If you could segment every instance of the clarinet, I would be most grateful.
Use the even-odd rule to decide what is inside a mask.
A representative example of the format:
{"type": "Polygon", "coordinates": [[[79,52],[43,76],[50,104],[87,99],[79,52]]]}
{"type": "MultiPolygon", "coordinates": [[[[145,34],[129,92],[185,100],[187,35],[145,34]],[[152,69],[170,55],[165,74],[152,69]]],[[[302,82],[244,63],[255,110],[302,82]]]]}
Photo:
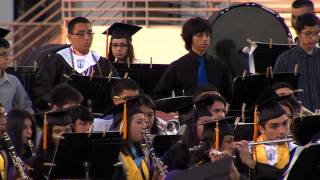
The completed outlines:
{"type": "Polygon", "coordinates": [[[33,143],[31,139],[27,139],[29,140],[27,142],[31,152],[32,156],[35,157],[36,155],[35,148],[33,143]]]}
{"type": "Polygon", "coordinates": [[[163,177],[165,176],[165,173],[162,167],[162,163],[160,159],[157,157],[154,149],[151,142],[150,135],[151,137],[150,130],[146,128],[145,130],[144,128],[143,138],[144,136],[146,146],[148,150],[151,157],[152,161],[154,165],[160,172],[160,176],[163,177]]]}
{"type": "Polygon", "coordinates": [[[23,163],[20,157],[17,156],[13,145],[9,136],[6,132],[2,134],[2,137],[7,146],[8,152],[13,162],[13,164],[17,169],[18,175],[24,180],[28,180],[30,179],[24,170],[23,165],[23,163]]]}

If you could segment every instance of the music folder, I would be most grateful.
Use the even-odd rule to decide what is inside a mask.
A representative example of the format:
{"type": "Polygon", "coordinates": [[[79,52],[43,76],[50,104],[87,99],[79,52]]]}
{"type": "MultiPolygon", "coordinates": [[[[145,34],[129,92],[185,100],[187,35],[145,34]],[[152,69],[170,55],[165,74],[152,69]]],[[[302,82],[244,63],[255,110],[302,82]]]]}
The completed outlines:
{"type": "Polygon", "coordinates": [[[108,132],[104,134],[102,133],[69,133],[63,134],[64,138],[60,139],[58,146],[54,155],[53,164],[49,172],[49,179],[79,179],[83,178],[100,179],[112,179],[118,170],[118,168],[122,168],[121,163],[119,163],[119,155],[120,149],[122,142],[122,138],[119,132],[108,132]]]}
{"type": "Polygon", "coordinates": [[[296,46],[295,44],[278,44],[272,43],[274,44],[259,42],[254,42],[257,46],[255,50],[253,52],[254,61],[255,69],[256,73],[265,73],[267,68],[267,67],[272,66],[274,69],[278,56],[280,55],[284,52],[296,46]]]}
{"type": "Polygon", "coordinates": [[[114,104],[113,103],[111,96],[111,91],[113,82],[122,79],[118,77],[110,77],[112,78],[104,77],[103,78],[97,77],[84,76],[76,75],[72,75],[67,78],[68,79],[68,83],[70,84],[79,91],[81,92],[84,98],[83,105],[87,106],[91,109],[93,113],[97,113],[104,114],[107,109],[114,104]]]}

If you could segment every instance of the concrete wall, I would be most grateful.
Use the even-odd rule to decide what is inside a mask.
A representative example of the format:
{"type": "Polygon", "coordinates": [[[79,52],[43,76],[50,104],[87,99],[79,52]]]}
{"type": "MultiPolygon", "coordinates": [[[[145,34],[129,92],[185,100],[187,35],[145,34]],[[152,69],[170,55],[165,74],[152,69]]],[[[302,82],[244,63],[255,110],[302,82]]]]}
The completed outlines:
{"type": "Polygon", "coordinates": [[[13,21],[14,17],[14,1],[12,0],[0,0],[0,22],[3,23],[9,23],[13,21]]]}
{"type": "MultiPolygon", "coordinates": [[[[133,44],[135,51],[136,59],[139,59],[141,63],[149,63],[151,57],[154,64],[166,64],[170,63],[186,53],[187,53],[184,47],[184,43],[180,35],[181,33],[181,26],[155,26],[153,27],[145,27],[136,34],[133,38],[133,44]]],[[[106,51],[106,39],[105,35],[100,34],[108,28],[105,26],[94,26],[93,29],[95,33],[92,49],[105,57],[106,51]]]]}

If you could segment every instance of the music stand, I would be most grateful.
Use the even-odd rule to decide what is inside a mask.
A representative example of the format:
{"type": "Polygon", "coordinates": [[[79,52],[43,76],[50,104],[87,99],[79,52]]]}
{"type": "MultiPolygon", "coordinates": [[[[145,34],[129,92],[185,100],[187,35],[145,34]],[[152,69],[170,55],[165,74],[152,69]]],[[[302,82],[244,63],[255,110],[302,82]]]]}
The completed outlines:
{"type": "Polygon", "coordinates": [[[231,165],[231,161],[233,161],[229,158],[225,158],[214,162],[210,162],[205,164],[198,167],[195,167],[189,170],[185,170],[179,175],[172,179],[177,180],[195,180],[193,179],[202,180],[226,180],[230,179],[231,165]]]}
{"type": "Polygon", "coordinates": [[[122,79],[117,77],[113,77],[109,79],[107,77],[103,78],[97,77],[84,76],[76,75],[71,75],[69,80],[68,83],[70,84],[79,91],[81,92],[84,97],[83,105],[87,106],[91,108],[93,113],[99,113],[104,114],[107,109],[114,104],[111,97],[111,93],[112,83],[116,81],[122,79]]]}
{"type": "Polygon", "coordinates": [[[273,68],[275,67],[276,61],[279,55],[297,45],[293,44],[274,44],[258,42],[254,42],[257,46],[253,53],[255,68],[256,73],[265,73],[267,69],[267,67],[272,66],[273,68]]]}
{"type": "Polygon", "coordinates": [[[181,139],[181,135],[158,135],[156,136],[155,136],[152,143],[156,153],[157,157],[162,157],[165,153],[168,150],[174,145],[181,139]]]}
{"type": "Polygon", "coordinates": [[[241,115],[241,114],[242,104],[245,103],[246,105],[246,110],[249,110],[253,108],[254,104],[257,100],[261,94],[263,92],[269,87],[278,82],[286,82],[290,84],[294,89],[298,89],[298,85],[299,73],[298,74],[292,73],[275,73],[274,72],[273,77],[268,76],[265,74],[261,74],[247,75],[243,77],[241,76],[235,78],[234,83],[234,93],[235,91],[234,97],[231,104],[230,109],[229,115],[241,115]]]}
{"type": "Polygon", "coordinates": [[[89,133],[68,133],[63,135],[64,138],[60,140],[55,153],[53,161],[54,166],[52,166],[50,170],[48,175],[49,179],[76,179],[83,178],[90,179],[88,178],[97,179],[110,179],[113,177],[116,167],[114,166],[119,160],[119,154],[122,141],[121,135],[117,132],[107,132],[104,137],[102,133],[92,133],[89,137],[89,133]]]}
{"type": "Polygon", "coordinates": [[[140,87],[141,91],[146,94],[151,94],[152,91],[155,86],[160,79],[163,73],[164,73],[168,66],[167,64],[151,64],[153,65],[147,64],[130,64],[130,67],[128,67],[128,64],[124,63],[113,63],[114,66],[117,70],[120,76],[123,77],[127,72],[129,77],[130,78],[134,80],[135,80],[140,87]]]}
{"type": "Polygon", "coordinates": [[[304,149],[298,157],[297,161],[295,163],[289,173],[287,180],[306,179],[310,180],[314,180],[319,179],[320,175],[320,155],[319,157],[320,149],[320,144],[317,143],[313,145],[304,149]]]}

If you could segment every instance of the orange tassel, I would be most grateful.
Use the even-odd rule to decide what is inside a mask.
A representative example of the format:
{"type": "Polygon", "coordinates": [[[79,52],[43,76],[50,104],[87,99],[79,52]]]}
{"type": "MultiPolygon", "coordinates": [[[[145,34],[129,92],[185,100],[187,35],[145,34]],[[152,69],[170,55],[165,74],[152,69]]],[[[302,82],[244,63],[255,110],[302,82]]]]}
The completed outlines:
{"type": "Polygon", "coordinates": [[[106,59],[108,59],[109,49],[108,36],[108,34],[109,36],[108,31],[106,31],[106,59]]]}
{"type": "Polygon", "coordinates": [[[258,114],[257,107],[255,107],[254,116],[254,128],[253,141],[256,142],[257,141],[258,133],[258,117],[259,119],[258,114]]]}
{"type": "Polygon", "coordinates": [[[219,126],[218,128],[219,124],[217,120],[216,124],[215,133],[215,147],[218,151],[219,147],[219,126]]]}
{"type": "Polygon", "coordinates": [[[126,100],[124,103],[123,118],[123,128],[122,126],[123,139],[126,140],[127,136],[127,111],[126,100]]]}
{"type": "Polygon", "coordinates": [[[47,127],[48,129],[47,125],[48,127],[47,116],[47,112],[45,112],[44,115],[44,121],[43,136],[43,150],[46,150],[47,148],[47,143],[48,131],[47,127]]]}

